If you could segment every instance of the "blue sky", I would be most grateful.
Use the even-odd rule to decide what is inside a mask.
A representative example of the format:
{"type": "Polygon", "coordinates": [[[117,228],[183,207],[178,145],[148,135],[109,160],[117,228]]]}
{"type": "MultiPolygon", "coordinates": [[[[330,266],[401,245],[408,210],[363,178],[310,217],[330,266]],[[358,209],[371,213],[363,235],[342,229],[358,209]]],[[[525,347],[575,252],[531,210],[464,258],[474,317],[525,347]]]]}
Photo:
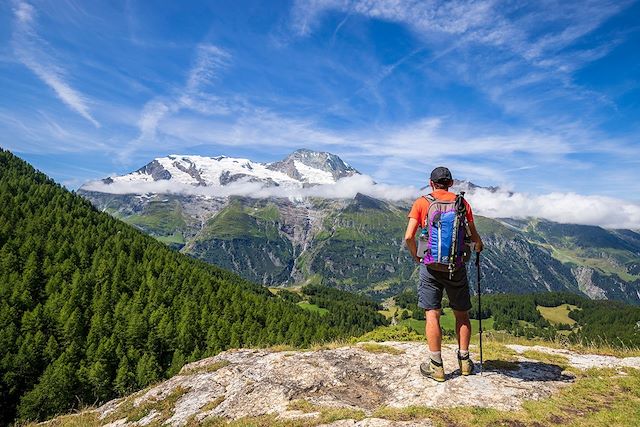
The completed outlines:
{"type": "Polygon", "coordinates": [[[469,1],[308,1],[123,2],[37,1],[0,2],[0,143],[72,189],[88,180],[137,169],[153,158],[173,153],[236,156],[272,162],[301,147],[334,152],[372,178],[386,183],[422,185],[430,168],[445,163],[457,176],[484,185],[503,185],[516,190],[539,194],[559,191],[615,196],[639,202],[640,131],[640,4],[632,1],[529,2],[469,1]]]}

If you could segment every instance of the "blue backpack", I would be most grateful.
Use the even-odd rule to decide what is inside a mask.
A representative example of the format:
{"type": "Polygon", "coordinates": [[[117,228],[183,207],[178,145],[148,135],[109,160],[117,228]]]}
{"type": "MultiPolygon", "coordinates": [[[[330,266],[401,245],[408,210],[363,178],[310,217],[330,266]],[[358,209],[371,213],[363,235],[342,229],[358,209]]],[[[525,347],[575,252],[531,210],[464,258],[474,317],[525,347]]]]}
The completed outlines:
{"type": "Polygon", "coordinates": [[[468,226],[466,216],[466,205],[464,201],[464,191],[457,195],[455,200],[451,201],[438,200],[431,194],[424,196],[429,202],[429,206],[425,220],[425,228],[421,232],[418,243],[418,256],[422,258],[422,262],[433,270],[448,272],[452,275],[454,271],[460,268],[470,259],[471,251],[468,236],[468,226]]]}

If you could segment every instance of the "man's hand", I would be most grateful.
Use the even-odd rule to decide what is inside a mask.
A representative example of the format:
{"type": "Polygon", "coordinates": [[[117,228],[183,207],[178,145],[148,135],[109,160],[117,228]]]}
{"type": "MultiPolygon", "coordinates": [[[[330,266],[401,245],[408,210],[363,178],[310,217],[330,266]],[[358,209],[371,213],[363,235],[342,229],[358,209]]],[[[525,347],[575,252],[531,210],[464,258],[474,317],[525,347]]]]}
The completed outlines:
{"type": "Polygon", "coordinates": [[[470,222],[469,225],[469,230],[471,235],[470,237],[471,239],[474,243],[475,250],[478,254],[482,251],[484,246],[481,238],[477,231],[476,227],[474,222],[470,222]]]}

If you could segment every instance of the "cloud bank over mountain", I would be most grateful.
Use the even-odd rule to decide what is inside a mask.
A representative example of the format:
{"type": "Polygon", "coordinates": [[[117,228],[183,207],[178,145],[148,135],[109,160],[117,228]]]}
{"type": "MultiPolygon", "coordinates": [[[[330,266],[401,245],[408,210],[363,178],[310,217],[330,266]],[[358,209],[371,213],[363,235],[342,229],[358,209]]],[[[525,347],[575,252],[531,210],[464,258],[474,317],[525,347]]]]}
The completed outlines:
{"type": "Polygon", "coordinates": [[[309,197],[332,198],[340,199],[345,198],[353,198],[356,194],[361,193],[374,197],[393,201],[408,199],[418,196],[419,191],[416,187],[408,186],[397,186],[382,184],[376,184],[370,176],[364,175],[356,175],[343,178],[332,184],[322,184],[309,187],[292,188],[267,186],[263,183],[246,181],[232,183],[225,186],[215,186],[205,187],[186,184],[177,184],[167,181],[142,182],[121,182],[110,184],[106,184],[100,181],[95,181],[85,184],[82,189],[88,191],[93,191],[114,194],[174,194],[197,195],[212,197],[242,196],[258,198],[266,198],[271,197],[297,199],[309,197]]]}
{"type": "Polygon", "coordinates": [[[636,229],[640,228],[640,205],[604,196],[591,196],[572,193],[555,192],[541,195],[534,195],[523,193],[514,193],[506,191],[500,189],[494,192],[481,188],[476,190],[467,197],[476,213],[490,217],[499,217],[522,218],[530,217],[541,218],[561,223],[569,223],[589,225],[595,225],[607,228],[627,228],[636,229]]]}
{"type": "MultiPolygon", "coordinates": [[[[187,156],[173,155],[156,159],[138,170],[129,174],[86,183],[80,190],[122,195],[127,194],[149,195],[156,194],[188,195],[223,198],[231,196],[242,196],[256,198],[286,198],[298,202],[311,197],[335,199],[350,199],[360,193],[376,198],[398,202],[409,202],[429,191],[413,186],[399,186],[377,182],[370,176],[362,174],[334,154],[307,150],[297,150],[281,161],[269,164],[221,156],[217,157],[187,156]]],[[[607,228],[640,228],[640,204],[597,195],[583,195],[572,192],[553,192],[537,195],[512,191],[498,187],[487,188],[479,187],[467,182],[459,182],[454,191],[464,190],[476,214],[496,218],[542,218],[561,223],[569,223],[601,226],[607,228]]]]}

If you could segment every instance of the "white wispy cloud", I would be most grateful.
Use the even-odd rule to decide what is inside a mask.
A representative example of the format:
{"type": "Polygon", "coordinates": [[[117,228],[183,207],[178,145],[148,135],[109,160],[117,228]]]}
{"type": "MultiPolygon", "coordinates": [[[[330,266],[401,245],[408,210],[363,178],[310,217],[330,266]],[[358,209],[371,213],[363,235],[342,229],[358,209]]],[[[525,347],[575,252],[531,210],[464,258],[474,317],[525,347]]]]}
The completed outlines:
{"type": "Polygon", "coordinates": [[[299,1],[294,5],[291,15],[291,30],[299,36],[307,36],[319,25],[325,12],[333,10],[401,24],[412,30],[431,50],[432,57],[429,63],[439,61],[445,73],[457,82],[470,85],[487,94],[493,102],[511,112],[525,113],[530,117],[546,113],[544,103],[554,99],[569,99],[578,102],[587,99],[605,104],[612,104],[606,96],[581,87],[573,82],[572,73],[589,63],[605,56],[621,41],[621,37],[600,41],[587,47],[576,45],[580,40],[598,28],[610,18],[629,6],[633,1],[536,2],[524,8],[518,3],[492,0],[475,1],[457,0],[432,1],[406,0],[318,0],[311,2],[299,1]],[[524,95],[517,92],[537,85],[545,85],[545,90],[530,90],[524,95]]]}
{"type": "Polygon", "coordinates": [[[217,76],[219,71],[229,65],[230,55],[225,50],[213,45],[204,43],[198,46],[196,54],[195,63],[189,71],[185,87],[185,93],[190,94],[199,91],[203,86],[212,82],[217,76]]]}
{"type": "Polygon", "coordinates": [[[88,98],[71,86],[67,80],[67,74],[61,65],[48,53],[50,46],[39,36],[35,27],[36,19],[36,11],[33,6],[26,2],[18,1],[14,7],[14,19],[13,48],[18,59],[55,92],[59,99],[70,108],[90,122],[96,127],[100,127],[100,123],[93,117],[88,106],[88,98]]]}
{"type": "Polygon", "coordinates": [[[155,138],[158,124],[162,118],[170,112],[171,108],[168,103],[160,99],[155,99],[145,104],[142,111],[138,122],[138,126],[140,133],[139,140],[151,140],[155,138]]]}
{"type": "Polygon", "coordinates": [[[142,145],[156,143],[157,131],[158,126],[165,118],[182,110],[187,109],[203,114],[221,113],[225,110],[224,101],[215,96],[210,96],[204,89],[214,81],[220,71],[228,65],[231,56],[224,50],[211,44],[203,43],[197,46],[193,65],[188,71],[184,85],[173,89],[169,95],[154,97],[143,106],[138,123],[139,134],[137,138],[129,143],[119,154],[121,161],[126,162],[130,159],[132,153],[142,145]]]}

